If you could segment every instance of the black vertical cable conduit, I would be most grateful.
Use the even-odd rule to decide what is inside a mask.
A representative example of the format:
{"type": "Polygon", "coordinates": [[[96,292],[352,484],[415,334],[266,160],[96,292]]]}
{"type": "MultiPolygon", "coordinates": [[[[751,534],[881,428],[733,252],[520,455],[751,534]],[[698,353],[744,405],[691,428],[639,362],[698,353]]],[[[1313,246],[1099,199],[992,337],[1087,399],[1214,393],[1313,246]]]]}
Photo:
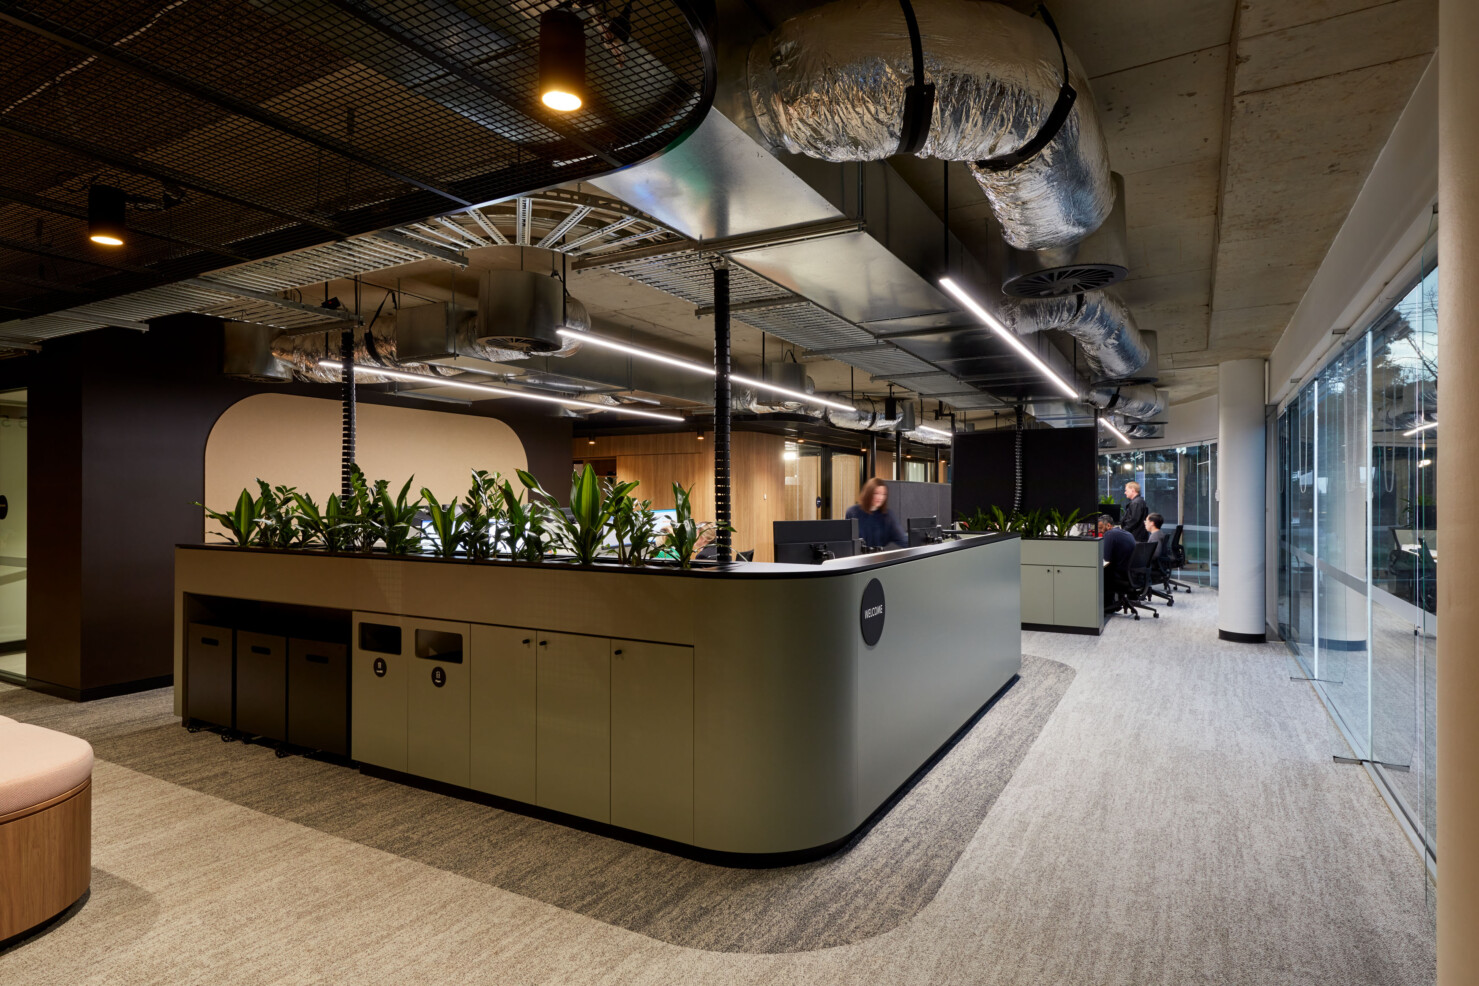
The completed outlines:
{"type": "Polygon", "coordinates": [[[716,541],[718,558],[721,563],[732,562],[732,543],[729,528],[731,521],[731,381],[730,269],[721,257],[713,267],[714,311],[714,352],[715,386],[714,437],[715,521],[718,526],[716,541]]]}

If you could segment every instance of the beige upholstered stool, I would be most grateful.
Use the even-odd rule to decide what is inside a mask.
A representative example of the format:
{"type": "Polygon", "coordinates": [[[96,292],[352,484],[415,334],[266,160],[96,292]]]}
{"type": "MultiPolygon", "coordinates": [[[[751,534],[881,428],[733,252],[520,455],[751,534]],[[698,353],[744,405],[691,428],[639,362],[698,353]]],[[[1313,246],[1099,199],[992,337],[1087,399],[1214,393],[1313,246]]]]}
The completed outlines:
{"type": "Polygon", "coordinates": [[[27,931],[62,913],[86,892],[90,883],[91,855],[91,777],[94,751],[86,741],[52,730],[0,717],[0,943],[27,931]]]}

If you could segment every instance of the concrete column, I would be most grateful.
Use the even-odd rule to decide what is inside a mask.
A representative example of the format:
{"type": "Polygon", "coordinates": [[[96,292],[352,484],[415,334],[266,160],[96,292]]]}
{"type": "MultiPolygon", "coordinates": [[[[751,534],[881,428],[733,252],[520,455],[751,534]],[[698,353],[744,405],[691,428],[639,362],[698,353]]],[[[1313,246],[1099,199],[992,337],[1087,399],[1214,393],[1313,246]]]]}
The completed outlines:
{"type": "Polygon", "coordinates": [[[1479,567],[1479,528],[1470,517],[1474,483],[1479,476],[1479,430],[1472,425],[1479,413],[1479,349],[1474,342],[1479,286],[1473,276],[1473,264],[1479,261],[1479,108],[1479,62],[1469,54],[1479,42],[1479,5],[1470,0],[1439,0],[1439,33],[1446,56],[1439,59],[1439,287],[1440,421],[1447,423],[1437,461],[1438,537],[1441,541],[1438,587],[1437,760],[1438,982],[1441,986],[1467,986],[1479,981],[1479,778],[1479,661],[1475,660],[1473,641],[1479,633],[1479,607],[1475,607],[1471,590],[1479,567]]]}
{"type": "Polygon", "coordinates": [[[1265,641],[1265,534],[1266,512],[1265,465],[1264,360],[1246,359],[1222,363],[1219,367],[1219,461],[1217,477],[1219,590],[1218,637],[1241,642],[1265,641]]]}

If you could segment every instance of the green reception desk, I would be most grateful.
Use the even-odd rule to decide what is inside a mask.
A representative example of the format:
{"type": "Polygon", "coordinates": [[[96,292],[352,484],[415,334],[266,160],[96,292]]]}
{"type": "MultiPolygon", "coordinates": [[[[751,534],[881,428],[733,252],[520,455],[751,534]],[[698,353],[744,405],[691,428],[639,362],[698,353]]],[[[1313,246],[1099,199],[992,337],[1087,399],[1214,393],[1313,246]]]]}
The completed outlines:
{"type": "MultiPolygon", "coordinates": [[[[744,564],[684,573],[664,568],[577,567],[193,546],[176,549],[175,628],[176,712],[188,721],[202,718],[190,704],[230,707],[219,670],[223,641],[262,629],[245,625],[288,610],[341,627],[349,645],[348,736],[353,761],[495,796],[709,853],[766,856],[825,852],[845,841],[1020,671],[1021,541],[1014,535],[991,535],[816,565],[744,564]],[[219,648],[198,662],[192,649],[204,638],[219,648]]],[[[292,721],[316,714],[287,689],[292,721]]]]}

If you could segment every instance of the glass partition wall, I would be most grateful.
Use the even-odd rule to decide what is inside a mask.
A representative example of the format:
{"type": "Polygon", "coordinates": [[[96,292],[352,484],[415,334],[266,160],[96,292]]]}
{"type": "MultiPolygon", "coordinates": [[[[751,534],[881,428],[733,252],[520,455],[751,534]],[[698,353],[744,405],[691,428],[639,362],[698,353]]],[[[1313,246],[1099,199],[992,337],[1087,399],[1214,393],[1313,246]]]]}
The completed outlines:
{"type": "Polygon", "coordinates": [[[1434,493],[1437,452],[1437,274],[1426,262],[1420,281],[1332,360],[1281,410],[1278,423],[1279,478],[1278,623],[1302,674],[1313,680],[1349,748],[1340,755],[1370,763],[1411,826],[1433,855],[1438,553],[1434,493]]]}
{"type": "Polygon", "coordinates": [[[1150,511],[1163,514],[1168,530],[1179,524],[1183,527],[1182,542],[1188,562],[1179,577],[1185,581],[1215,586],[1217,582],[1217,502],[1215,494],[1217,442],[1204,443],[1158,450],[1132,450],[1099,455],[1098,495],[1110,497],[1122,505],[1124,484],[1132,480],[1139,483],[1150,511]]]}

